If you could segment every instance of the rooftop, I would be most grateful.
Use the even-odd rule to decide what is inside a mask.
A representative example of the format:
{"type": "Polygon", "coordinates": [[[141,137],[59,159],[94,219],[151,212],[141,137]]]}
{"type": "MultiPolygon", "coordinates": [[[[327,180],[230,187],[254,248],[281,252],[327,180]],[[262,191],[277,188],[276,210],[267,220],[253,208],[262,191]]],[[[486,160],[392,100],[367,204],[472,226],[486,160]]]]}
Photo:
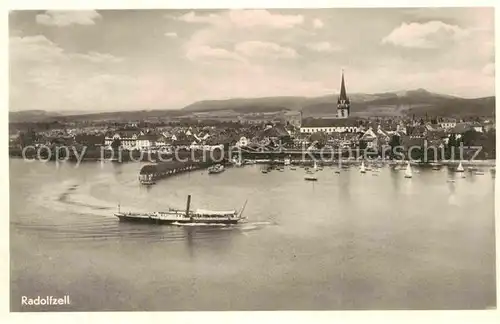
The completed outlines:
{"type": "Polygon", "coordinates": [[[302,127],[351,127],[358,126],[357,120],[348,118],[344,119],[330,119],[322,118],[318,119],[308,118],[302,121],[302,127]]]}

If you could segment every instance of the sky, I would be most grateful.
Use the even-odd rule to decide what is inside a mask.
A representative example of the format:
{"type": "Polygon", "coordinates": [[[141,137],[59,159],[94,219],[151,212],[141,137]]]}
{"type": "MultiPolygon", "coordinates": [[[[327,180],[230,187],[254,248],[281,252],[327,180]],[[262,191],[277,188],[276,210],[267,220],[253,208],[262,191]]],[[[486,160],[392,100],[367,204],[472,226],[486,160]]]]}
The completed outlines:
{"type": "Polygon", "coordinates": [[[494,12],[492,8],[352,8],[331,9],[179,10],[11,11],[9,18],[9,103],[11,111],[38,109],[53,111],[118,111],[152,109],[178,109],[199,100],[277,96],[319,96],[338,93],[343,68],[348,93],[374,93],[424,88],[430,91],[470,98],[494,95],[494,12]]]}

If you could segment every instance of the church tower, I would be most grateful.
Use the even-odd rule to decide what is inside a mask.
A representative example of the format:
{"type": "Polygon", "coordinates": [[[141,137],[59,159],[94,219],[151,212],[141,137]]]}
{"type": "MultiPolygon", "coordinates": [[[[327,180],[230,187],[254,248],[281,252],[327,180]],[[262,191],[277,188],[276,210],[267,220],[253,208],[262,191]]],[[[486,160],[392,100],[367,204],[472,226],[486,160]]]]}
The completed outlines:
{"type": "Polygon", "coordinates": [[[348,118],[350,113],[350,102],[348,97],[347,96],[346,92],[344,78],[344,74],[342,70],[341,88],[340,93],[337,104],[337,118],[348,118]]]}

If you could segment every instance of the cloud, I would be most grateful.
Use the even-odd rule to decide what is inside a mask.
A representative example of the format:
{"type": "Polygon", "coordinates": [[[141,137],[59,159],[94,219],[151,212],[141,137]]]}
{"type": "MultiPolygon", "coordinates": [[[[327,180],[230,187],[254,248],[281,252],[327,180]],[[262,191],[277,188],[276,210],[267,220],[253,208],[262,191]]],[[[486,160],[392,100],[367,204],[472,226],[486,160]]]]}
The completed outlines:
{"type": "Polygon", "coordinates": [[[189,60],[194,61],[207,59],[224,60],[237,61],[244,62],[243,58],[237,54],[228,50],[221,48],[216,48],[206,45],[202,46],[194,47],[188,50],[186,56],[189,60]]]}
{"type": "Polygon", "coordinates": [[[176,17],[168,16],[167,18],[194,24],[205,24],[202,28],[194,31],[190,37],[182,46],[189,60],[194,60],[204,57],[223,59],[248,63],[247,58],[253,57],[266,58],[291,58],[299,56],[294,49],[278,45],[272,41],[277,37],[281,37],[285,34],[294,35],[293,31],[287,30],[305,23],[304,16],[279,13],[277,11],[259,10],[227,10],[208,13],[191,11],[176,17]]]}
{"type": "Polygon", "coordinates": [[[390,44],[398,46],[413,48],[435,48],[450,41],[457,41],[468,35],[467,31],[455,25],[450,25],[440,21],[431,21],[424,23],[403,23],[398,27],[394,29],[391,33],[382,39],[382,44],[390,44]]]}
{"type": "Polygon", "coordinates": [[[294,58],[298,56],[297,52],[293,49],[288,47],[284,47],[278,44],[270,42],[254,41],[246,41],[235,44],[235,50],[240,53],[248,57],[253,57],[276,58],[274,59],[283,58],[294,58]]]}
{"type": "Polygon", "coordinates": [[[59,63],[72,60],[85,61],[91,63],[117,63],[123,61],[123,59],[106,53],[101,53],[93,51],[86,53],[68,53],[58,45],[42,35],[20,37],[18,36],[10,37],[9,42],[9,52],[11,62],[17,62],[21,61],[38,63],[59,62],[59,63]]]}
{"type": "Polygon", "coordinates": [[[40,14],[36,15],[36,22],[43,25],[56,26],[60,27],[72,25],[94,25],[96,20],[103,17],[96,11],[94,10],[85,11],[83,10],[65,11],[48,10],[44,14],[40,14]]]}
{"type": "Polygon", "coordinates": [[[70,58],[75,58],[94,63],[118,63],[123,61],[123,58],[113,56],[113,55],[105,53],[101,53],[93,51],[92,51],[85,54],[69,54],[70,58]]]}
{"type": "MultiPolygon", "coordinates": [[[[116,57],[110,54],[93,51],[86,53],[75,53],[66,51],[56,43],[41,35],[23,37],[15,36],[9,38],[9,81],[14,91],[10,93],[9,103],[13,109],[78,109],[95,108],[100,109],[100,104],[109,109],[113,109],[115,104],[126,105],[126,101],[119,98],[123,96],[122,92],[127,93],[134,91],[131,83],[117,82],[115,86],[111,84],[113,80],[102,80],[97,82],[95,78],[105,74],[117,66],[113,63],[123,62],[123,58],[116,57]],[[104,97],[116,94],[116,98],[105,104],[104,97]],[[111,92],[119,88],[123,90],[111,92]],[[97,107],[89,107],[93,105],[97,107]]],[[[130,81],[131,77],[119,75],[118,79],[125,79],[130,81]]]]}
{"type": "Polygon", "coordinates": [[[212,13],[203,15],[204,14],[197,14],[193,11],[177,17],[178,20],[190,23],[205,23],[215,25],[230,25],[237,28],[244,28],[265,27],[281,29],[285,29],[294,27],[303,23],[305,18],[301,15],[288,15],[271,13],[266,10],[259,9],[255,10],[231,10],[216,14],[212,13]]]}
{"type": "Polygon", "coordinates": [[[320,29],[324,27],[324,25],[323,21],[317,18],[313,20],[313,28],[318,29],[320,29]]]}
{"type": "Polygon", "coordinates": [[[178,36],[176,32],[167,32],[163,35],[169,38],[177,38],[178,36]]]}
{"type": "MultiPolygon", "coordinates": [[[[178,17],[174,18],[181,21],[189,23],[207,23],[216,24],[221,18],[222,17],[218,14],[198,15],[194,12],[192,11],[190,12],[185,14],[178,17]]],[[[172,15],[168,15],[165,17],[169,18],[172,18],[172,15]]]]}
{"type": "Polygon", "coordinates": [[[22,37],[18,36],[10,37],[9,42],[9,59],[12,61],[25,61],[46,62],[56,60],[62,60],[67,59],[63,49],[42,35],[32,36],[22,37]]]}
{"type": "Polygon", "coordinates": [[[231,21],[236,25],[242,27],[250,28],[259,26],[263,26],[275,28],[291,28],[301,24],[304,22],[304,17],[300,15],[273,14],[266,10],[233,10],[228,12],[228,15],[231,21]]]}
{"type": "Polygon", "coordinates": [[[330,42],[324,41],[321,42],[311,43],[307,45],[308,48],[313,51],[320,52],[333,52],[340,51],[342,47],[334,45],[333,46],[330,42]]]}

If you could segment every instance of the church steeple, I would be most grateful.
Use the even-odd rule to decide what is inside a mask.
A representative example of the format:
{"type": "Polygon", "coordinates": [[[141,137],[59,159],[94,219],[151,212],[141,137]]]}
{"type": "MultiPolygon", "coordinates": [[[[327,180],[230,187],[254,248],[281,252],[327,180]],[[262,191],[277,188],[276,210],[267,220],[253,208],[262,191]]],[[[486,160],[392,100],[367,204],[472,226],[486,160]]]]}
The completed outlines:
{"type": "Polygon", "coordinates": [[[344,73],[342,69],[342,73],[341,86],[339,100],[348,100],[346,93],[344,77],[344,73]]]}
{"type": "Polygon", "coordinates": [[[337,107],[337,117],[340,118],[347,118],[349,117],[350,109],[350,102],[348,97],[347,97],[344,78],[344,71],[342,70],[341,86],[340,93],[338,98],[337,107]]]}

